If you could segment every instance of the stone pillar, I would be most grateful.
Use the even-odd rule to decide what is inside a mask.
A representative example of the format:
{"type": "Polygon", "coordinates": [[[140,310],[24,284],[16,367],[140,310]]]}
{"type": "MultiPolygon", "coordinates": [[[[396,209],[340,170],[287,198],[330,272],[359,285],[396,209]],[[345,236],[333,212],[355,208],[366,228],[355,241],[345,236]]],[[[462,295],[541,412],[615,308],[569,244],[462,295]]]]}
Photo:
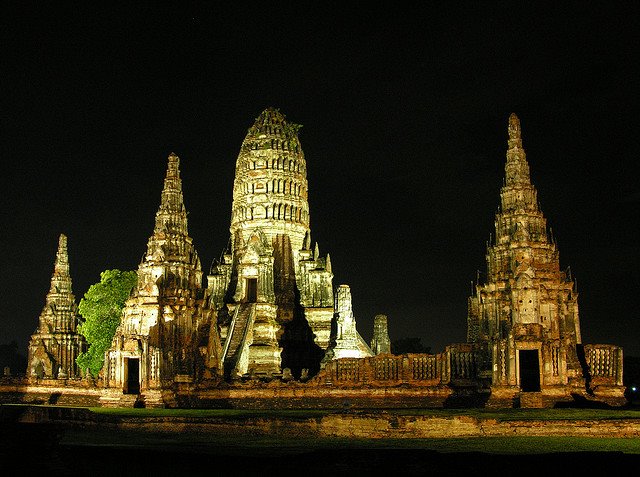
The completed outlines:
{"type": "Polygon", "coordinates": [[[375,316],[374,321],[373,337],[371,343],[371,349],[375,355],[386,353],[391,353],[391,345],[388,333],[387,320],[387,316],[381,314],[375,316]]]}

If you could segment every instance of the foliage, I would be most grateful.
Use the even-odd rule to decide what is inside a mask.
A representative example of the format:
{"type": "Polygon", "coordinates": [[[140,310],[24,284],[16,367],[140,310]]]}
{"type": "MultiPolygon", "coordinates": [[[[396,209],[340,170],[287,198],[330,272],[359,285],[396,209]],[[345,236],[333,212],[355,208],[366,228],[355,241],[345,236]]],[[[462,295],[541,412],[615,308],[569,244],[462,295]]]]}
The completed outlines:
{"type": "Polygon", "coordinates": [[[104,354],[110,346],[117,327],[120,323],[121,313],[125,303],[137,281],[137,273],[133,271],[122,271],[115,269],[102,272],[100,281],[90,287],[79,304],[79,311],[84,320],[77,329],[86,339],[89,346],[88,351],[79,355],[76,361],[83,371],[88,368],[92,376],[96,376],[102,368],[104,361],[104,354]]]}
{"type": "Polygon", "coordinates": [[[422,353],[431,354],[431,347],[425,346],[421,343],[421,338],[417,337],[410,337],[408,338],[403,338],[395,340],[391,343],[391,352],[396,355],[408,353],[422,353]]]}

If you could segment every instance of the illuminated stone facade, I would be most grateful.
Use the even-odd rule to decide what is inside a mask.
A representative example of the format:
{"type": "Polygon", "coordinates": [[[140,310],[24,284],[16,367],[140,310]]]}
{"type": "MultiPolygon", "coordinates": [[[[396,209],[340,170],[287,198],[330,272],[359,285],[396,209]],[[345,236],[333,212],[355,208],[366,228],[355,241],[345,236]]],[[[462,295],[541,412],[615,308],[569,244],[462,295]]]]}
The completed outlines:
{"type": "Polygon", "coordinates": [[[353,313],[351,292],[349,285],[340,285],[337,289],[336,293],[335,316],[335,330],[332,334],[332,338],[323,360],[323,364],[333,359],[352,358],[363,358],[373,356],[373,353],[370,348],[358,333],[356,327],[356,321],[353,313]]]}
{"type": "Polygon", "coordinates": [[[29,378],[55,378],[59,379],[79,377],[81,372],[76,363],[77,356],[86,350],[86,342],[83,336],[77,333],[77,329],[80,319],[72,289],[72,283],[69,271],[69,265],[67,245],[67,237],[61,233],[59,240],[50,289],[46,297],[46,303],[40,315],[38,328],[31,337],[28,350],[28,365],[27,374],[29,378]]]}
{"type": "Polygon", "coordinates": [[[305,158],[298,137],[299,125],[287,122],[283,114],[276,109],[268,108],[259,115],[245,137],[236,164],[230,232],[230,247],[212,267],[208,280],[208,289],[219,310],[219,322],[223,344],[223,359],[226,376],[231,378],[249,374],[277,374],[287,367],[295,377],[317,371],[331,338],[331,325],[334,314],[333,278],[330,256],[320,257],[318,245],[312,247],[305,158]]]}
{"type": "Polygon", "coordinates": [[[199,258],[187,229],[187,214],[183,199],[178,156],[171,154],[168,158],[168,166],[159,208],[156,214],[154,231],[148,241],[147,250],[137,270],[138,281],[125,305],[121,321],[105,359],[104,378],[108,386],[130,394],[145,393],[152,397],[151,391],[171,388],[174,382],[191,382],[217,373],[219,357],[219,340],[216,327],[209,333],[212,312],[208,305],[208,299],[202,287],[202,272],[199,258]]]}
{"type": "MultiPolygon", "coordinates": [[[[488,245],[486,283],[476,285],[476,290],[468,304],[468,341],[479,345],[488,366],[484,374],[490,379],[493,394],[509,390],[540,392],[565,392],[572,387],[577,393],[585,389],[585,378],[579,354],[582,350],[578,309],[578,294],[569,273],[560,269],[558,248],[548,233],[546,221],[539,207],[536,190],[530,180],[529,167],[522,144],[520,122],[516,115],[511,114],[508,124],[508,148],[505,167],[506,179],[501,191],[501,206],[495,218],[495,240],[488,245]]],[[[621,349],[618,358],[612,360],[610,370],[621,364],[621,349]]]]}
{"type": "MultiPolygon", "coordinates": [[[[334,407],[352,401],[366,407],[431,407],[435,406],[550,407],[560,402],[591,401],[625,405],[621,347],[605,344],[581,345],[577,290],[569,273],[560,269],[558,251],[540,209],[522,144],[520,122],[514,114],[509,118],[506,178],[501,191],[501,206],[495,218],[496,237],[488,245],[486,283],[478,283],[468,302],[467,342],[447,345],[443,353],[392,355],[385,314],[376,316],[370,348],[357,331],[349,286],[341,285],[334,290],[330,257],[320,257],[318,245],[311,242],[306,165],[298,137],[299,126],[288,123],[278,110],[270,108],[262,112],[246,135],[236,162],[229,246],[211,268],[205,288],[199,259],[188,231],[177,156],[171,153],[154,229],[138,271],[138,282],[127,302],[101,374],[100,404],[104,406],[245,407],[334,407]]],[[[51,290],[29,349],[29,375],[46,378],[76,375],[75,358],[84,348],[83,338],[75,333],[78,320],[69,277],[66,237],[61,236],[51,290]]]]}

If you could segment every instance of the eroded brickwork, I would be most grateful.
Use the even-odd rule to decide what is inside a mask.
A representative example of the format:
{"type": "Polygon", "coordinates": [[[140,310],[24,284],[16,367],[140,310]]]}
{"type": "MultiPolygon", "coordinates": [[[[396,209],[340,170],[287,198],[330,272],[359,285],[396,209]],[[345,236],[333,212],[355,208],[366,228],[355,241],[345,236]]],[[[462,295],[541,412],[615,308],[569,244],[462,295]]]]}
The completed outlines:
{"type": "Polygon", "coordinates": [[[495,235],[487,249],[487,263],[486,282],[477,284],[475,294],[469,299],[468,330],[468,341],[477,344],[487,357],[486,362],[492,365],[485,370],[493,386],[513,387],[525,391],[538,392],[552,387],[567,386],[582,394],[585,390],[584,367],[579,358],[581,339],[578,306],[578,294],[570,273],[560,268],[558,249],[538,204],[537,192],[530,179],[530,172],[522,142],[520,122],[516,114],[511,114],[508,124],[508,147],[505,168],[505,182],[501,190],[501,204],[495,219],[495,235]]]}
{"type": "MultiPolygon", "coordinates": [[[[277,375],[287,368],[296,377],[317,372],[331,338],[331,325],[334,315],[333,275],[329,255],[321,257],[317,243],[312,246],[305,157],[298,137],[299,125],[287,121],[278,109],[268,108],[261,113],[247,133],[236,162],[229,248],[214,265],[208,279],[208,291],[218,304],[225,375],[231,379],[246,375],[277,375]]],[[[357,339],[354,344],[360,349],[357,339]]]]}
{"type": "Polygon", "coordinates": [[[187,229],[187,215],[183,198],[178,156],[171,154],[168,158],[168,164],[159,208],[156,214],[154,230],[148,241],[147,250],[138,268],[138,281],[125,305],[120,323],[113,340],[111,348],[106,355],[103,378],[107,386],[121,392],[136,394],[142,392],[172,387],[175,379],[190,381],[217,374],[219,365],[219,340],[216,328],[211,334],[209,327],[213,313],[202,287],[202,272],[199,258],[187,229]]]}
{"type": "Polygon", "coordinates": [[[80,376],[81,372],[76,363],[76,359],[80,353],[86,351],[86,340],[76,331],[80,318],[72,289],[72,283],[69,271],[69,262],[67,246],[67,237],[61,233],[59,240],[50,289],[46,297],[46,303],[40,315],[38,327],[30,340],[28,352],[28,363],[27,376],[33,379],[52,378],[76,378],[80,376]]]}

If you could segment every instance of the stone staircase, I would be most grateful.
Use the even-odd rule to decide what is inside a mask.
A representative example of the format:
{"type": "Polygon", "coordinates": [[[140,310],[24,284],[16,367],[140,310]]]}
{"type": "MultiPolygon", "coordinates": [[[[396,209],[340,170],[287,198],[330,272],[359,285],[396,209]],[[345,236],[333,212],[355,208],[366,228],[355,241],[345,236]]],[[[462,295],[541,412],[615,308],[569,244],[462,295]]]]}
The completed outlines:
{"type": "Polygon", "coordinates": [[[225,364],[225,369],[235,366],[246,337],[248,327],[254,314],[255,308],[255,303],[244,303],[239,305],[233,318],[231,325],[231,332],[224,349],[223,359],[225,364]]]}
{"type": "Polygon", "coordinates": [[[116,408],[132,408],[137,407],[136,404],[138,402],[139,394],[122,394],[122,392],[118,390],[117,392],[112,392],[106,393],[98,399],[101,407],[116,408]]]}
{"type": "MultiPolygon", "coordinates": [[[[147,390],[142,392],[140,396],[139,403],[139,407],[150,408],[155,408],[176,407],[174,406],[167,406],[166,400],[167,396],[163,395],[162,391],[158,390],[147,390]]],[[[171,404],[176,404],[172,402],[171,404]]]]}

